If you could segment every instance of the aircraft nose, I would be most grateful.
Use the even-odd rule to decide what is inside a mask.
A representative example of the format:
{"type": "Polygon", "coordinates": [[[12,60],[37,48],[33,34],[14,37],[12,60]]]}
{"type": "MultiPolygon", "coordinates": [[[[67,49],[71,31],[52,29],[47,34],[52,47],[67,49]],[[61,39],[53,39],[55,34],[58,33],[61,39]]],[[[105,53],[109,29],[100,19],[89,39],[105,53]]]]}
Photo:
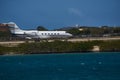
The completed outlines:
{"type": "Polygon", "coordinates": [[[72,37],[73,35],[69,33],[68,32],[68,36],[72,37]]]}

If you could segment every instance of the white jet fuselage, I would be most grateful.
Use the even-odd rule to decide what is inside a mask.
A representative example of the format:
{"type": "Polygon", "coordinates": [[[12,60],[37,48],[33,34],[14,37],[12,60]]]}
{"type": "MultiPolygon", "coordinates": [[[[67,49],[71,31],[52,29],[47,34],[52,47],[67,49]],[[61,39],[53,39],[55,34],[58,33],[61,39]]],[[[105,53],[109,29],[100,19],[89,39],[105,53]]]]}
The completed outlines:
{"type": "Polygon", "coordinates": [[[23,30],[18,27],[14,22],[10,22],[6,24],[8,25],[11,32],[11,33],[15,35],[23,38],[32,39],[36,38],[39,39],[37,38],[41,39],[52,38],[68,38],[72,36],[72,34],[68,33],[65,31],[45,31],[31,30],[23,30]]]}
{"type": "Polygon", "coordinates": [[[69,33],[66,33],[66,31],[44,31],[30,30],[18,30],[20,31],[15,31],[13,34],[17,35],[15,36],[30,38],[28,39],[33,38],[38,38],[42,39],[49,38],[65,38],[73,36],[69,33]]]}

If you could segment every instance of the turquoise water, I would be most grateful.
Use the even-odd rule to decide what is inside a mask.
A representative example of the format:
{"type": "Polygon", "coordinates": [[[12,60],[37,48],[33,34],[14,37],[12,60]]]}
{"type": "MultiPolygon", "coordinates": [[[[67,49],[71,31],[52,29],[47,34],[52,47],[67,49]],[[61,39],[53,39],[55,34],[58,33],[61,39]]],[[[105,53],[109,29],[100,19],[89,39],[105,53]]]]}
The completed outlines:
{"type": "Polygon", "coordinates": [[[85,53],[79,54],[75,53],[71,54],[54,54],[36,55],[27,55],[21,56],[23,55],[15,56],[0,56],[0,80],[120,80],[120,52],[108,52],[106,53],[85,53]]]}

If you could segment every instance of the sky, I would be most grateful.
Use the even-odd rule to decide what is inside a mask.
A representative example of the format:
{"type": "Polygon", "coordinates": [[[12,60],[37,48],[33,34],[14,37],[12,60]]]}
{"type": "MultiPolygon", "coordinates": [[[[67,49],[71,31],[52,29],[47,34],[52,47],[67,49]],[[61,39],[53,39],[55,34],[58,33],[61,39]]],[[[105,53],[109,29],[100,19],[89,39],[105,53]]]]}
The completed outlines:
{"type": "Polygon", "coordinates": [[[37,26],[43,26],[49,29],[56,29],[68,26],[74,26],[77,24],[79,24],[81,26],[104,26],[102,25],[111,26],[120,26],[120,0],[0,0],[0,23],[15,22],[20,28],[25,29],[36,29],[37,26]]]}

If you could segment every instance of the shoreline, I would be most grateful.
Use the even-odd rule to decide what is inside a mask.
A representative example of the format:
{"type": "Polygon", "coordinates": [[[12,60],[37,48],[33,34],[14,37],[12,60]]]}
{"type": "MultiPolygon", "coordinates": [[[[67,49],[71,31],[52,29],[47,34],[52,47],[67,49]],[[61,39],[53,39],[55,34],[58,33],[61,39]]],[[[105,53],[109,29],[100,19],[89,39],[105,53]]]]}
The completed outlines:
{"type": "Polygon", "coordinates": [[[120,51],[103,51],[95,52],[91,51],[88,51],[84,52],[48,52],[34,53],[30,53],[28,54],[24,53],[20,53],[8,54],[9,53],[0,55],[1,56],[17,56],[21,55],[19,56],[30,55],[40,55],[38,54],[42,55],[46,55],[49,54],[47,55],[56,54],[62,54],[60,55],[65,54],[87,54],[92,53],[96,54],[109,53],[107,54],[112,53],[120,53],[120,51]]]}
{"type": "Polygon", "coordinates": [[[19,55],[30,54],[50,54],[57,53],[55,54],[61,53],[59,54],[66,53],[79,53],[83,52],[81,53],[94,52],[120,52],[120,40],[115,40],[99,41],[101,40],[95,41],[97,40],[90,41],[74,42],[66,41],[57,40],[50,42],[46,41],[40,42],[27,42],[23,43],[23,42],[17,45],[13,46],[10,46],[14,43],[12,43],[8,45],[2,44],[4,45],[0,45],[0,55],[12,55],[16,54],[14,55],[21,54],[19,55]]]}

